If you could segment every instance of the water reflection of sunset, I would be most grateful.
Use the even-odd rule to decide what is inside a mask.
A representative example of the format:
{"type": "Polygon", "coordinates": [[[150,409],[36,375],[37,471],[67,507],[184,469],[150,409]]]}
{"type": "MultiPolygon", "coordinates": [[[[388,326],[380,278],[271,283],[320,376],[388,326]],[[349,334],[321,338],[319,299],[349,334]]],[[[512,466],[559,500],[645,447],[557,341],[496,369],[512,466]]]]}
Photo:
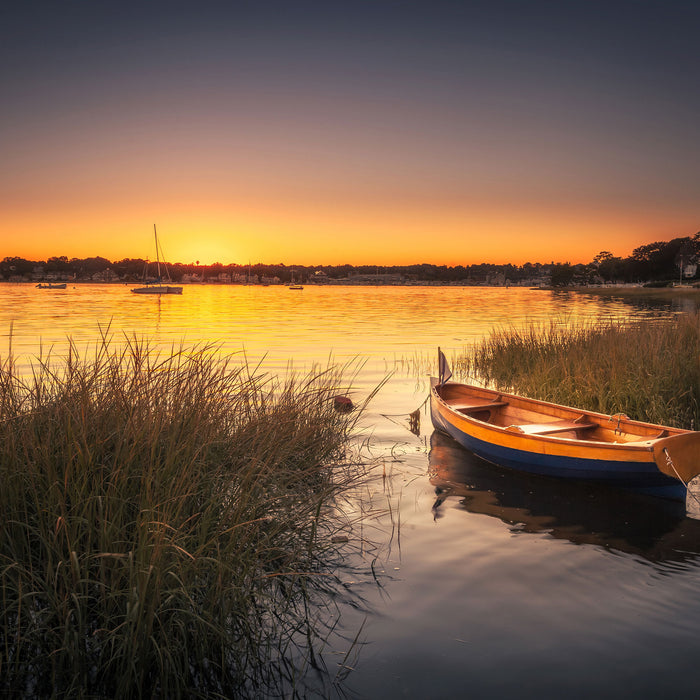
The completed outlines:
{"type": "Polygon", "coordinates": [[[665,309],[633,308],[620,300],[518,288],[462,287],[419,287],[305,286],[302,293],[291,293],[285,286],[185,285],[182,295],[148,296],[129,294],[129,286],[121,284],[69,284],[67,290],[41,291],[32,285],[3,283],[0,287],[0,332],[7,340],[0,348],[0,357],[6,356],[11,328],[13,352],[27,359],[54,347],[54,354],[66,352],[68,338],[72,338],[80,349],[92,348],[100,337],[99,328],[109,329],[115,342],[122,343],[125,337],[140,338],[164,348],[185,344],[213,343],[225,353],[244,353],[254,364],[263,359],[267,368],[285,371],[290,361],[299,368],[316,363],[324,365],[331,356],[340,364],[357,357],[369,358],[377,364],[364,373],[369,383],[380,380],[393,366],[395,360],[424,356],[432,362],[437,346],[454,353],[487,335],[492,328],[550,321],[573,324],[600,319],[659,316],[665,309]]]}

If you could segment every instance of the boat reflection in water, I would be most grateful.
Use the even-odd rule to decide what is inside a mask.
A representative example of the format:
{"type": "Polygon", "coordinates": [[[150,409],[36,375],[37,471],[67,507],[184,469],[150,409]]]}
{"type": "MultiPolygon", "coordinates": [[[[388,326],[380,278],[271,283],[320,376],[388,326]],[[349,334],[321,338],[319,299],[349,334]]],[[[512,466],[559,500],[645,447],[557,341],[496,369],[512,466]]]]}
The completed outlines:
{"type": "Polygon", "coordinates": [[[497,518],[521,532],[542,533],[577,544],[590,544],[639,556],[650,562],[684,561],[697,558],[700,553],[700,521],[686,516],[685,504],[583,482],[575,482],[507,470],[491,465],[463,448],[448,436],[435,430],[431,436],[431,447],[429,455],[429,478],[437,493],[433,509],[436,520],[444,515],[445,501],[455,497],[469,513],[482,514],[497,518]]]}

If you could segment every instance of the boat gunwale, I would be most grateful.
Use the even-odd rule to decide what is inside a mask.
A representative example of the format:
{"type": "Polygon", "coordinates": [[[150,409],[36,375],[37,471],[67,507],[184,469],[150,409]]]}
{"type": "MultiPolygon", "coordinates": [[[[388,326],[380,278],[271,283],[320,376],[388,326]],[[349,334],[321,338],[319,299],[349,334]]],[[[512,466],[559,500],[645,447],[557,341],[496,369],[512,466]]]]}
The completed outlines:
{"type": "MultiPolygon", "coordinates": [[[[579,417],[593,421],[600,428],[614,434],[616,428],[605,426],[612,416],[457,382],[442,384],[431,376],[430,410],[434,427],[450,436],[467,449],[494,465],[518,471],[562,478],[598,482],[675,500],[686,500],[689,482],[700,473],[700,432],[634,420],[620,415],[619,426],[624,434],[626,427],[638,427],[653,433],[638,440],[615,442],[600,441],[594,438],[565,437],[555,434],[542,434],[521,432],[468,415],[452,408],[439,392],[441,386],[456,387],[456,394],[462,388],[467,395],[473,388],[478,402],[483,403],[485,397],[500,403],[514,404],[516,410],[535,412],[537,406],[545,407],[544,416],[554,420],[559,416],[579,417]]],[[[498,412],[507,408],[494,406],[498,412]]]]}
{"type": "MultiPolygon", "coordinates": [[[[635,420],[628,417],[620,417],[619,424],[622,433],[635,434],[625,431],[625,426],[636,426],[640,428],[663,431],[665,435],[651,436],[640,435],[636,440],[616,442],[587,438],[567,437],[556,434],[543,434],[520,432],[510,429],[512,426],[503,426],[478,419],[452,407],[448,401],[440,395],[438,388],[442,386],[463,387],[468,390],[472,389],[494,398],[494,409],[503,408],[503,402],[525,410],[540,406],[589,419],[596,423],[596,427],[607,429],[604,423],[614,419],[617,414],[611,415],[531,398],[490,389],[456,382],[440,385],[435,377],[431,377],[431,393],[442,407],[459,422],[471,425],[478,429],[484,429],[503,437],[508,441],[514,437],[523,442],[523,450],[527,443],[536,444],[543,442],[558,445],[580,446],[589,449],[611,449],[618,452],[625,451],[651,452],[656,441],[672,436],[692,433],[693,431],[635,420]]],[[[480,406],[481,411],[489,410],[489,405],[483,402],[480,406]]],[[[556,418],[552,413],[546,413],[547,417],[556,418]]]]}

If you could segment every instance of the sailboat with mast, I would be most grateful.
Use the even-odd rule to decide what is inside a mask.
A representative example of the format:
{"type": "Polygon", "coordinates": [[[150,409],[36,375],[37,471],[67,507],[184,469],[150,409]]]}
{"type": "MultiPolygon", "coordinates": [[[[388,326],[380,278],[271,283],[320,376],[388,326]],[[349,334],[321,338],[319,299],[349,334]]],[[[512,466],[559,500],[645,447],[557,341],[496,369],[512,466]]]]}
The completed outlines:
{"type": "Polygon", "coordinates": [[[303,290],[303,286],[299,283],[295,283],[295,271],[293,268],[291,271],[291,283],[287,286],[291,290],[303,290]]]}
{"type": "Polygon", "coordinates": [[[145,286],[132,288],[131,292],[139,294],[182,294],[182,286],[173,286],[169,284],[171,282],[168,270],[164,260],[163,265],[166,284],[163,284],[163,278],[161,274],[161,262],[160,264],[161,250],[156,230],[156,226],[154,223],[154,235],[156,252],[157,272],[157,278],[147,279],[148,267],[148,262],[146,268],[144,275],[144,282],[145,286]]]}

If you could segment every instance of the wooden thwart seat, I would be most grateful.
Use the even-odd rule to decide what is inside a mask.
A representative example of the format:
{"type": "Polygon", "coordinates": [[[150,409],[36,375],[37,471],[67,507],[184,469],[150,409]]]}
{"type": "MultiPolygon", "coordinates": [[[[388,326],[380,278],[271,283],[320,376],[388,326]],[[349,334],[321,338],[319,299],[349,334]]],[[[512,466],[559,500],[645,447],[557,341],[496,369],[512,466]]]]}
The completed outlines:
{"type": "Polygon", "coordinates": [[[463,403],[450,403],[448,404],[452,409],[466,414],[501,407],[508,405],[508,402],[502,401],[495,401],[483,404],[463,403]]]}
{"type": "Polygon", "coordinates": [[[586,430],[595,428],[597,424],[563,420],[546,423],[538,423],[515,425],[511,425],[506,428],[507,431],[531,435],[544,435],[553,434],[575,430],[586,430]]]}

